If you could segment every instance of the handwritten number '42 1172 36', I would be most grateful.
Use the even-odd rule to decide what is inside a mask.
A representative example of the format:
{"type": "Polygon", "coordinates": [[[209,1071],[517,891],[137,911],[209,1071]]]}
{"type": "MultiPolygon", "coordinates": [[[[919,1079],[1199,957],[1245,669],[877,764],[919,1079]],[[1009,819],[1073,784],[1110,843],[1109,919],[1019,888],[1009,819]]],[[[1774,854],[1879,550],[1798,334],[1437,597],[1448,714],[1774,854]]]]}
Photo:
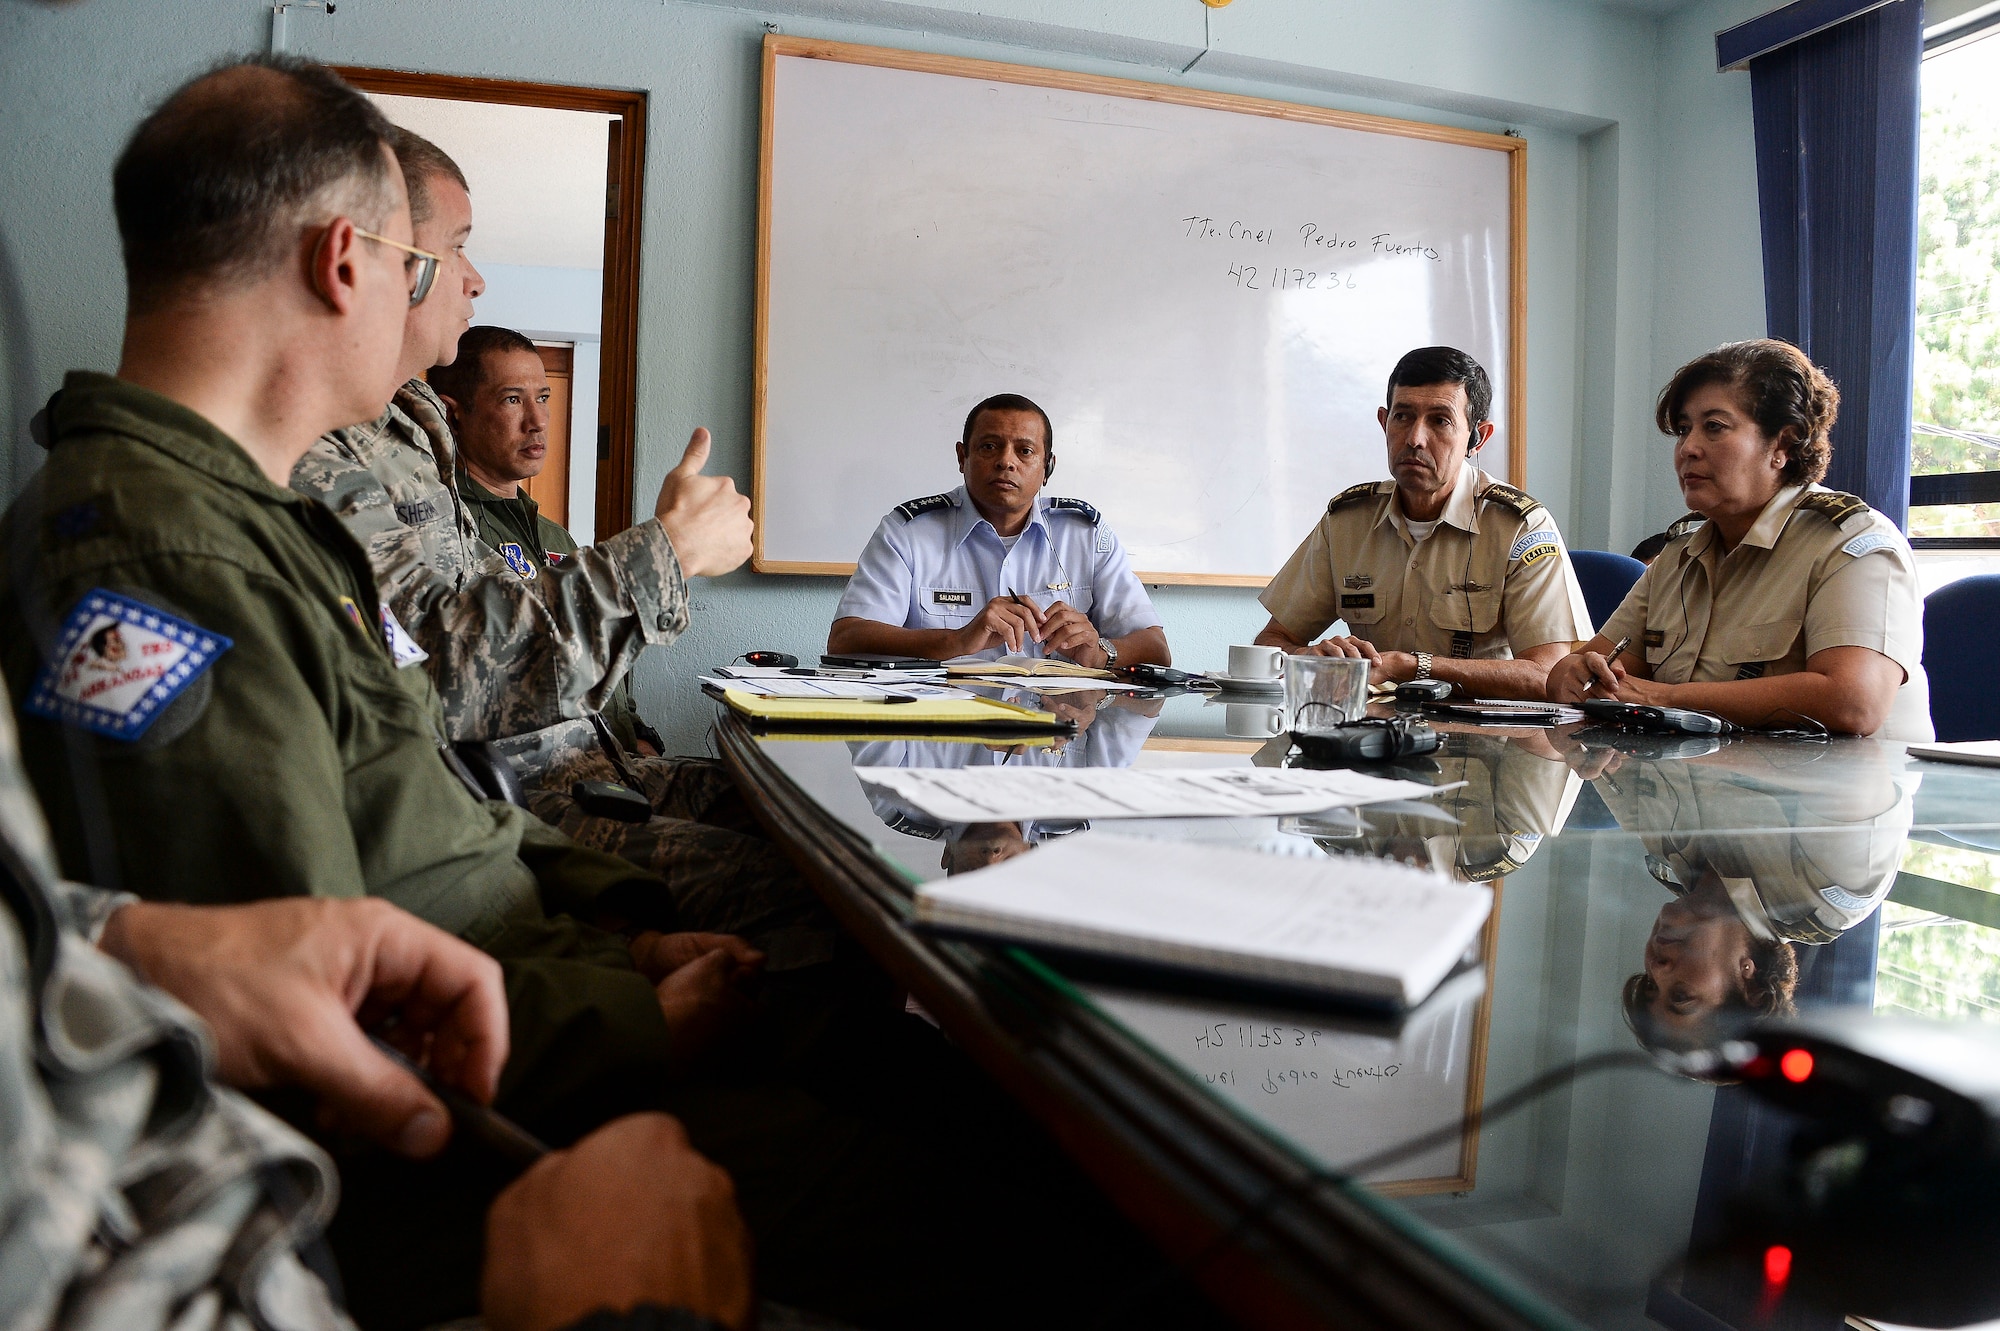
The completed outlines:
{"type": "Polygon", "coordinates": [[[1293,291],[1356,289],[1358,285],[1353,274],[1344,275],[1334,270],[1325,271],[1280,268],[1265,268],[1255,265],[1231,265],[1228,276],[1240,288],[1248,290],[1293,291]]]}

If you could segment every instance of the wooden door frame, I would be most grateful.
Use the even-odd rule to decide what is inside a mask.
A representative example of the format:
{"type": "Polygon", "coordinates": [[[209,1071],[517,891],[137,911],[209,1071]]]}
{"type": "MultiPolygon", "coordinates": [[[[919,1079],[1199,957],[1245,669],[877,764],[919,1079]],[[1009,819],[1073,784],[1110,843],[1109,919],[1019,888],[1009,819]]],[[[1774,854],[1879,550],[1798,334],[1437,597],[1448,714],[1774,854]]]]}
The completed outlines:
{"type": "Polygon", "coordinates": [[[571,440],[572,449],[594,443],[598,451],[594,536],[598,541],[632,526],[635,476],[637,343],[640,243],[645,161],[647,94],[641,90],[597,88],[351,66],[332,66],[334,72],[360,90],[390,95],[609,113],[620,118],[615,191],[607,197],[602,307],[598,438],[594,441],[571,440]]]}

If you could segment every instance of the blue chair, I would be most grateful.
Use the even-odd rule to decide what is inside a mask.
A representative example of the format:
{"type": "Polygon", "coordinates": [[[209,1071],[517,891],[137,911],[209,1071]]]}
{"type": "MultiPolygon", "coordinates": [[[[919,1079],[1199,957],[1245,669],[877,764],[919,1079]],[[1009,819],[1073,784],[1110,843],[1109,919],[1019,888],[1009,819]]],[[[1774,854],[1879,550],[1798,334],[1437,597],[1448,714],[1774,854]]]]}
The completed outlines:
{"type": "Polygon", "coordinates": [[[1570,557],[1594,626],[1601,629],[1645,570],[1642,562],[1627,555],[1597,550],[1571,550],[1570,557]]]}
{"type": "Polygon", "coordinates": [[[1996,690],[1995,654],[2000,651],[2000,575],[1967,576],[1934,590],[1925,600],[1923,665],[1929,678],[1931,716],[1939,741],[2000,739],[2000,690],[1996,690]]]}

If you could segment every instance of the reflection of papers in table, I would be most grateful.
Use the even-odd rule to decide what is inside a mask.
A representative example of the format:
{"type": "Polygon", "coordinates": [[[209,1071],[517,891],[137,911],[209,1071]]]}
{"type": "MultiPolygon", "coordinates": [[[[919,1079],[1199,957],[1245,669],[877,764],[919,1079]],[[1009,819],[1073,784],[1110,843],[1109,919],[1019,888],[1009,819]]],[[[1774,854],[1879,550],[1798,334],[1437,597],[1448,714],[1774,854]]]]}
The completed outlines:
{"type": "Polygon", "coordinates": [[[974,697],[962,688],[913,681],[893,684],[874,683],[858,680],[835,679],[780,675],[741,679],[725,679],[709,676],[701,676],[702,683],[721,689],[731,689],[764,697],[873,699],[898,698],[941,699],[974,697]]]}
{"type": "Polygon", "coordinates": [[[1395,1030],[1380,1033],[1318,1013],[1239,1007],[1085,985],[1094,1003],[1220,1097],[1234,1103],[1333,1170],[1387,1152],[1452,1123],[1467,1124],[1463,1136],[1395,1159],[1363,1175],[1392,1194],[1464,1190],[1473,1187],[1476,1131],[1466,1120],[1467,1111],[1483,1098],[1473,1070],[1483,1062],[1487,1023],[1480,1002],[1486,990],[1485,969],[1474,967],[1451,978],[1395,1030]]]}
{"type": "Polygon", "coordinates": [[[1015,688],[1042,695],[1054,695],[1079,692],[1147,692],[1147,686],[1108,679],[1077,679],[1043,676],[1028,678],[1020,676],[954,674],[950,677],[959,683],[1015,688]]]}
{"type": "Polygon", "coordinates": [[[1146,769],[992,767],[949,769],[855,767],[855,774],[865,783],[890,790],[907,803],[944,822],[969,822],[1047,818],[1088,819],[1269,816],[1307,813],[1401,799],[1422,798],[1453,787],[1386,779],[1354,771],[1256,768],[1146,769]]]}

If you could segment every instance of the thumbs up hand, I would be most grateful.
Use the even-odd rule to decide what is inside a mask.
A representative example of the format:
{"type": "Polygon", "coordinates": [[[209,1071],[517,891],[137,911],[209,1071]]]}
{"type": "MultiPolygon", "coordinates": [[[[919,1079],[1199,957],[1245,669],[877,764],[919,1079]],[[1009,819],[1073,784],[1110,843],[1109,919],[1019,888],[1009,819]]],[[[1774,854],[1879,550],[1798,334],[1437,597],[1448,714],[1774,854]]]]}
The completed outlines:
{"type": "Polygon", "coordinates": [[[664,479],[655,508],[686,576],[717,576],[739,567],[751,554],[753,529],[749,499],[737,491],[731,478],[702,474],[712,448],[708,429],[695,429],[681,461],[664,479]]]}

